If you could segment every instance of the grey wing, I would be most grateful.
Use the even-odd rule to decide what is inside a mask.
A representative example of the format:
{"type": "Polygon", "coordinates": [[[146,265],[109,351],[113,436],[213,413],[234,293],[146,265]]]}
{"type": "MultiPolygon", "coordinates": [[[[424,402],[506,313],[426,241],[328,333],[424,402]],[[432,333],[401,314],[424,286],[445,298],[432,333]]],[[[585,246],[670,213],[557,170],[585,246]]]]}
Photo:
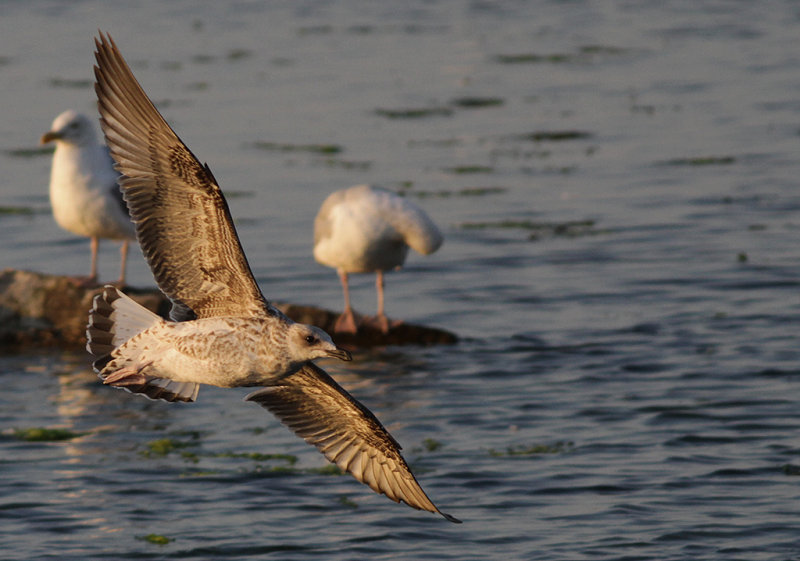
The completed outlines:
{"type": "Polygon", "coordinates": [[[452,523],[461,521],[439,510],[425,494],[400,453],[401,447],[369,410],[357,401],[340,386],[323,370],[312,363],[307,363],[300,371],[284,378],[277,385],[264,388],[250,394],[244,399],[258,403],[270,411],[299,436],[319,449],[327,459],[346,471],[378,493],[384,494],[396,502],[404,502],[414,508],[440,514],[452,523]]]}
{"type": "Polygon", "coordinates": [[[187,307],[200,318],[226,315],[253,315],[262,313],[267,303],[260,291],[242,249],[225,199],[208,166],[202,165],[168,125],[140,86],[111,38],[102,34],[95,40],[97,64],[94,68],[101,125],[118,171],[123,174],[120,183],[145,257],[161,290],[175,303],[176,314],[187,318],[187,307]]]}

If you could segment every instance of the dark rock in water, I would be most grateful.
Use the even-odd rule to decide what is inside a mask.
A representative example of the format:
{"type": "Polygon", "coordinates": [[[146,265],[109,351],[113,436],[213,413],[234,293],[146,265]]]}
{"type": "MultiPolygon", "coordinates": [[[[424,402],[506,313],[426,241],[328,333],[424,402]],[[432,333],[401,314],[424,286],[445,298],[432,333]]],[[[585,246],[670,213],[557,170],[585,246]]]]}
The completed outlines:
{"type": "MultiPolygon", "coordinates": [[[[102,290],[100,286],[92,287],[79,286],[71,277],[57,276],[27,271],[8,269],[0,273],[0,346],[7,347],[48,346],[81,349],[85,346],[85,329],[93,297],[102,290]]],[[[337,344],[350,348],[396,345],[419,345],[452,344],[458,341],[455,335],[443,330],[410,324],[402,323],[392,326],[386,334],[367,325],[360,326],[358,334],[335,334],[337,344]]],[[[338,314],[317,307],[274,303],[285,313],[295,321],[316,325],[331,333],[338,314]]],[[[143,289],[124,287],[124,292],[147,308],[166,317],[170,308],[169,302],[158,289],[143,289]]]]}
{"type": "MultiPolygon", "coordinates": [[[[70,277],[48,275],[35,272],[8,269],[0,273],[0,346],[39,346],[82,347],[85,343],[85,329],[93,297],[101,291],[101,287],[82,287],[70,277]]],[[[138,290],[126,287],[125,291],[135,300],[149,309],[161,313],[167,308],[162,295],[157,291],[138,290]]]]}
{"type": "Polygon", "coordinates": [[[390,330],[386,333],[368,323],[359,323],[357,334],[339,333],[334,333],[334,326],[340,314],[331,311],[310,306],[276,303],[272,303],[296,322],[311,324],[319,327],[331,334],[336,344],[350,350],[358,348],[375,347],[391,345],[418,345],[427,346],[443,344],[455,344],[458,340],[457,335],[444,330],[407,323],[390,321],[390,330]]]}

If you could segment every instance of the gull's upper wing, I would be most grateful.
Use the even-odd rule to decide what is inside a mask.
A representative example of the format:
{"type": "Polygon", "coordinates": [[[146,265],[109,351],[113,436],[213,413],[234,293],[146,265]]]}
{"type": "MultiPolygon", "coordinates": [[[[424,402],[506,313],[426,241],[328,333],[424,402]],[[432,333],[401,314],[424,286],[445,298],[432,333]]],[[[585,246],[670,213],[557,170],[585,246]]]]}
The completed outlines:
{"type": "Polygon", "coordinates": [[[144,255],[161,290],[172,300],[179,320],[191,317],[191,310],[199,318],[226,315],[255,315],[263,313],[267,304],[253,276],[236,233],[227,203],[208,166],[202,165],[164,120],[137,81],[112,39],[101,33],[99,39],[95,39],[97,64],[94,68],[101,125],[118,171],[122,173],[120,185],[131,214],[144,255]]]}
{"type": "Polygon", "coordinates": [[[307,363],[301,370],[280,380],[277,385],[266,387],[250,394],[244,399],[258,403],[270,411],[299,436],[319,449],[327,459],[346,471],[378,493],[383,493],[395,502],[404,502],[414,508],[440,514],[452,523],[461,521],[439,510],[425,494],[400,453],[400,446],[370,411],[351,396],[323,370],[312,363],[307,363]]]}

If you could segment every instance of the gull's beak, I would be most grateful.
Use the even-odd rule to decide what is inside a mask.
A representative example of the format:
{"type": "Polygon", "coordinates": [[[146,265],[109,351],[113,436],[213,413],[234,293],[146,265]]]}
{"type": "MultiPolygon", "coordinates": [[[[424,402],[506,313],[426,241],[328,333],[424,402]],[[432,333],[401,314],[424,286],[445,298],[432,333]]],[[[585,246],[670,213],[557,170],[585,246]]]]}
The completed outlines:
{"type": "Polygon", "coordinates": [[[335,350],[327,351],[328,356],[332,357],[337,358],[344,361],[351,361],[352,357],[351,353],[346,350],[337,347],[335,350]]]}
{"type": "Polygon", "coordinates": [[[49,131],[42,136],[40,140],[40,144],[46,144],[52,141],[62,138],[62,136],[59,132],[49,131]]]}

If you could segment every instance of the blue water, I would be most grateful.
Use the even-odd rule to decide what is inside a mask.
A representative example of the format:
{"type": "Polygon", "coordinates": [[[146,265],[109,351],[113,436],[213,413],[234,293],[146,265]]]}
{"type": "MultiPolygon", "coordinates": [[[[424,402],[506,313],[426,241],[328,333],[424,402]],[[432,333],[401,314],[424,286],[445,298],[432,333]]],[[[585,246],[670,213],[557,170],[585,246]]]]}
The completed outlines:
{"type": "MultiPolygon", "coordinates": [[[[415,256],[386,282],[389,315],[448,329],[463,337],[456,346],[391,348],[359,353],[353,364],[324,364],[339,381],[374,411],[401,443],[422,484],[440,507],[465,521],[459,527],[375,495],[349,477],[327,474],[324,459],[237,390],[202,388],[197,404],[164,404],[101,386],[82,350],[32,350],[0,357],[0,557],[11,560],[274,559],[789,560],[800,556],[800,297],[800,158],[800,8],[793,2],[274,2],[152,2],[117,4],[85,2],[0,2],[0,158],[2,173],[0,227],[2,267],[86,275],[89,244],[57,228],[48,211],[49,154],[33,150],[55,115],[69,107],[93,112],[92,37],[98,28],[111,32],[145,88],[189,147],[210,166],[227,194],[248,257],[267,297],[340,309],[341,292],[334,272],[312,261],[312,218],[328,192],[365,181],[408,191],[443,228],[447,242],[431,257],[415,256]],[[42,427],[80,434],[65,441],[32,442],[19,438],[20,430],[42,427]],[[293,146],[330,143],[343,148],[337,155],[257,148],[258,141],[293,146]],[[162,545],[144,539],[153,533],[169,541],[162,545]]],[[[354,303],[364,314],[374,311],[373,278],[354,278],[354,303]]],[[[108,243],[99,257],[102,278],[117,278],[117,248],[108,243]]],[[[131,257],[131,284],[151,287],[153,278],[139,255],[131,257]]]]}

